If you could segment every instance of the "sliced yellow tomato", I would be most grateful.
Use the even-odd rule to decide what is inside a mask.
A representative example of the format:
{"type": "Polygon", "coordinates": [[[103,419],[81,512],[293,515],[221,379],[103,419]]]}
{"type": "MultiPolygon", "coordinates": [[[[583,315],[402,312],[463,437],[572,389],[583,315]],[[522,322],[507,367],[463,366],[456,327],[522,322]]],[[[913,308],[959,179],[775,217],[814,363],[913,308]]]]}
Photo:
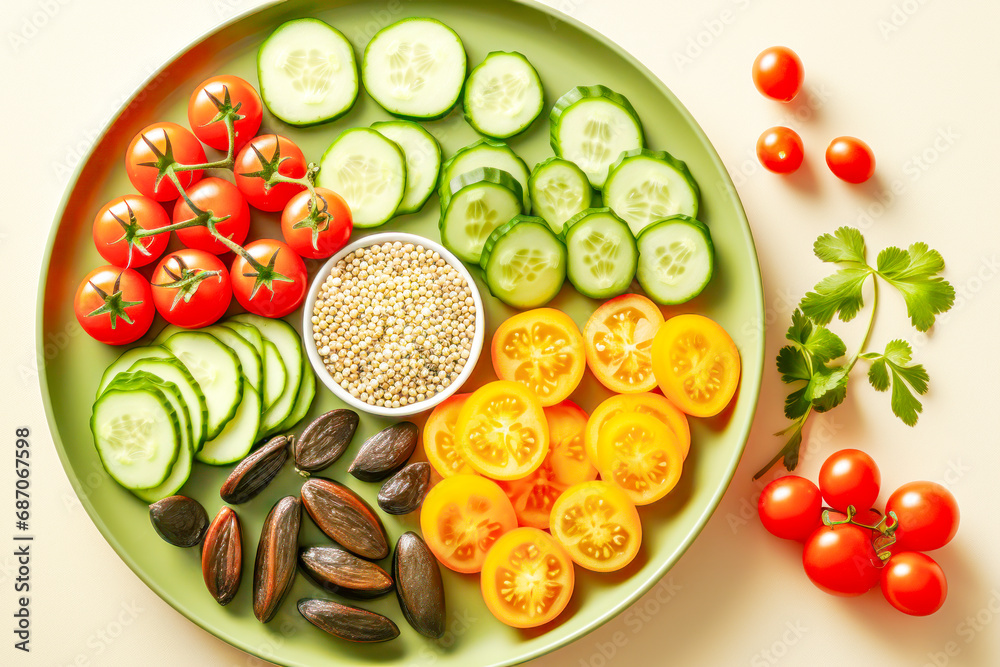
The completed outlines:
{"type": "Polygon", "coordinates": [[[441,477],[448,477],[458,474],[475,474],[475,470],[463,459],[456,446],[455,439],[455,428],[459,413],[467,398],[472,394],[466,393],[451,396],[434,408],[428,417],[423,430],[423,443],[424,451],[430,464],[441,477]]]}
{"type": "Polygon", "coordinates": [[[676,436],[664,423],[649,415],[634,413],[624,413],[610,419],[602,429],[598,441],[598,466],[602,479],[615,483],[625,491],[635,505],[646,505],[660,499],[672,490],[680,479],[683,463],[676,436]]]}
{"type": "Polygon", "coordinates": [[[634,505],[624,490],[610,482],[597,480],[582,483],[569,488],[557,500],[552,510],[550,526],[551,533],[567,551],[574,562],[587,569],[600,572],[609,572],[623,568],[633,560],[641,546],[642,530],[639,515],[634,505]]]}
{"type": "Polygon", "coordinates": [[[550,308],[539,308],[514,315],[501,324],[492,339],[492,362],[498,379],[520,382],[537,395],[544,407],[554,405],[569,397],[581,381],[586,363],[583,339],[574,321],[563,312],[550,308]]]}
{"type": "Polygon", "coordinates": [[[594,311],[585,326],[583,332],[587,362],[591,370],[600,382],[610,390],[621,393],[648,392],[656,386],[656,379],[653,373],[651,352],[652,340],[664,319],[657,305],[644,296],[636,294],[625,294],[607,301],[594,311]]]}
{"type": "Polygon", "coordinates": [[[563,547],[549,534],[537,528],[525,527],[510,531],[497,540],[488,553],[481,573],[481,591],[487,607],[496,618],[507,625],[518,628],[530,628],[542,625],[556,618],[568,605],[574,588],[575,576],[573,563],[563,547]]]}
{"type": "Polygon", "coordinates": [[[429,491],[421,507],[420,514],[421,532],[430,549],[442,564],[457,572],[467,573],[478,572],[482,567],[488,551],[501,536],[517,526],[516,516],[509,500],[496,483],[481,476],[458,474],[442,480],[429,491]]]}
{"type": "Polygon", "coordinates": [[[665,423],[673,432],[676,437],[683,458],[687,457],[691,441],[690,430],[686,415],[679,410],[661,394],[648,393],[626,394],[609,397],[594,410],[589,419],[585,437],[585,444],[588,455],[594,464],[598,463],[597,443],[600,432],[609,419],[624,412],[632,412],[650,415],[665,423]]]}
{"type": "Polygon", "coordinates": [[[741,363],[738,349],[726,331],[714,321],[701,315],[686,314],[673,317],[662,324],[653,341],[653,369],[658,384],[666,397],[683,412],[696,417],[711,417],[721,412],[732,400],[740,379],[741,363]]]}
{"type": "Polygon", "coordinates": [[[538,468],[548,452],[549,446],[548,428],[542,406],[537,396],[521,383],[502,380],[489,383],[472,393],[461,408],[456,423],[455,437],[461,457],[478,473],[497,480],[511,480],[524,477],[538,468]]]}

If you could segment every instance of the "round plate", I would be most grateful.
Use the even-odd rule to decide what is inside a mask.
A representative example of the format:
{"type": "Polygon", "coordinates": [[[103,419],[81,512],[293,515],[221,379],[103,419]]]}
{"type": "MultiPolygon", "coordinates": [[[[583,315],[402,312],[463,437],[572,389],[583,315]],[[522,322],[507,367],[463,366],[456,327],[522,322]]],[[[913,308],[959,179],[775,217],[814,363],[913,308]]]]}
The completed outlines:
{"type": "MultiPolygon", "coordinates": [[[[48,243],[39,296],[37,346],[43,365],[42,394],[56,446],[68,476],[93,520],[117,553],[159,596],[199,625],[240,649],[284,665],[363,664],[509,665],[535,657],[575,639],[615,616],[661,578],[696,537],[723,495],[745,447],[758,395],[763,364],[763,296],[751,233],[728,174],[705,135],[667,88],[627,53],[592,31],[546,8],[501,0],[378,2],[330,2],[318,13],[314,2],[291,0],[267,6],[222,26],[178,55],[140,89],[97,141],[66,194],[48,243]],[[214,73],[235,74],[257,84],[255,61],[258,45],[281,21],[313,15],[341,29],[360,55],[369,37],[388,23],[409,16],[431,16],[448,24],[463,37],[472,66],[493,50],[520,51],[537,67],[546,90],[546,109],[571,86],[604,83],[627,96],[642,117],[649,147],[668,151],[686,161],[702,188],[702,217],[712,230],[717,256],[716,276],[699,299],[664,313],[699,312],[714,318],[728,330],[741,350],[744,374],[737,399],[726,413],[713,421],[692,420],[693,447],[680,484],[665,500],[641,510],[645,539],[639,556],[626,570],[606,576],[580,570],[570,609],[550,625],[526,632],[508,628],[492,618],[481,599],[478,578],[444,571],[448,605],[448,633],[439,641],[426,640],[407,626],[392,595],[361,605],[396,619],[402,636],[382,645],[357,645],[335,639],[308,624],[295,610],[295,600],[323,593],[300,576],[275,619],[265,626],[255,621],[251,609],[252,568],[259,532],[270,505],[283,495],[297,494],[301,480],[289,464],[262,495],[237,509],[243,525],[245,563],[241,588],[233,602],[223,609],[210,597],[202,581],[198,549],[176,549],[158,538],[150,526],[145,505],[113,482],[101,467],[88,426],[93,397],[103,369],[121,350],[92,341],[78,326],[70,305],[78,283],[89,269],[103,263],[91,241],[91,222],[102,203],[133,190],[122,167],[124,151],[135,133],[150,122],[167,119],[186,125],[186,103],[193,86],[214,73]]],[[[294,129],[266,114],[262,132],[282,133],[295,141],[314,162],[342,129],[390,118],[364,93],[350,113],[332,124],[294,129]]],[[[222,504],[217,491],[230,469],[198,464],[183,492],[200,500],[212,516],[222,504]]],[[[352,450],[326,472],[374,502],[379,486],[356,481],[345,472],[360,441],[390,422],[364,414],[352,450]]],[[[478,137],[457,112],[442,120],[425,124],[449,155],[478,137]]],[[[530,166],[551,155],[546,118],[509,143],[530,166]]],[[[398,218],[377,231],[401,230],[437,240],[437,200],[432,197],[421,213],[398,218]]],[[[569,313],[581,327],[598,303],[581,296],[568,284],[550,305],[569,313]]],[[[587,411],[608,395],[588,372],[574,397],[587,411]]],[[[481,282],[487,313],[487,336],[514,311],[493,300],[481,282]]],[[[255,212],[251,238],[280,236],[277,215],[255,212]]],[[[418,526],[416,515],[384,518],[391,539],[418,526]]],[[[488,355],[483,355],[467,387],[471,389],[493,378],[488,355]]],[[[339,405],[331,393],[320,388],[309,418],[339,405]]],[[[300,538],[301,544],[325,544],[324,536],[306,519],[300,538]]],[[[302,314],[294,312],[288,319],[298,329],[302,314]]],[[[321,262],[307,264],[313,276],[321,262]]]]}

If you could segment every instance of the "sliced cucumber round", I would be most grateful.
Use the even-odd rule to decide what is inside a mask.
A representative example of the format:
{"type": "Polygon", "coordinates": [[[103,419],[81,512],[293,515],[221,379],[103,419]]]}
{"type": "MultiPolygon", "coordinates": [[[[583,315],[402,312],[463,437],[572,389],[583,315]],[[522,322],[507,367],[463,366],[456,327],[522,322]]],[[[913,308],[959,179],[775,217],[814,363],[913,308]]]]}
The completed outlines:
{"type": "Polygon", "coordinates": [[[492,294],[505,303],[519,309],[535,308],[545,304],[557,295],[565,281],[567,260],[566,248],[541,218],[529,216],[517,216],[493,232],[485,244],[480,263],[484,271],[485,280],[492,294]]]}
{"type": "Polygon", "coordinates": [[[714,272],[714,247],[709,229],[704,223],[684,215],[677,215],[648,226],[638,235],[637,242],[639,253],[637,278],[644,291],[656,302],[665,305],[674,305],[684,303],[699,295],[711,279],[714,272]]]}
{"type": "Polygon", "coordinates": [[[174,354],[162,345],[153,345],[136,347],[125,351],[109,365],[103,374],[97,390],[97,396],[101,395],[114,378],[119,374],[128,370],[137,360],[148,358],[165,359],[174,358],[174,354]]]}
{"type": "Polygon", "coordinates": [[[242,459],[249,453],[257,439],[259,434],[262,414],[260,394],[248,386],[244,392],[236,412],[216,437],[207,441],[202,449],[196,455],[197,460],[212,465],[225,465],[242,459]]]}
{"type": "Polygon", "coordinates": [[[563,158],[551,157],[537,164],[531,173],[529,180],[529,189],[534,213],[544,219],[556,234],[560,234],[566,221],[578,213],[590,207],[592,196],[592,188],[587,176],[577,165],[563,158]]]}
{"type": "Polygon", "coordinates": [[[635,275],[638,258],[636,242],[628,225],[609,208],[591,208],[583,211],[568,220],[563,230],[563,239],[566,245],[568,254],[567,277],[579,292],[594,299],[605,299],[621,294],[629,287],[635,275]]]}
{"type": "Polygon", "coordinates": [[[396,211],[396,215],[414,213],[420,210],[432,193],[437,183],[440,169],[442,156],[440,144],[430,133],[417,123],[406,120],[373,122],[372,128],[398,145],[404,154],[406,169],[406,184],[403,198],[396,211]]]}
{"type": "Polygon", "coordinates": [[[201,393],[205,398],[208,419],[207,424],[207,440],[210,441],[218,436],[237,411],[247,385],[239,359],[229,347],[210,334],[198,331],[183,331],[168,338],[164,344],[186,367],[197,383],[201,393]]]}
{"type": "Polygon", "coordinates": [[[530,196],[528,192],[529,172],[525,163],[505,142],[483,138],[459,150],[446,161],[441,170],[440,185],[442,200],[446,195],[445,190],[456,177],[479,168],[488,167],[508,172],[520,184],[522,191],[523,207],[525,211],[530,210],[530,196]]]}
{"type": "Polygon", "coordinates": [[[302,381],[291,412],[282,423],[273,428],[264,435],[268,436],[274,435],[293,429],[308,413],[314,400],[316,391],[316,379],[315,374],[310,367],[304,369],[302,381]]]}
{"type": "Polygon", "coordinates": [[[496,51],[488,54],[481,64],[473,69],[467,81],[464,96],[464,112],[467,122],[480,133],[498,139],[505,139],[519,134],[527,129],[542,111],[544,99],[543,87],[537,72],[525,56],[517,52],[502,52],[496,51]]]}
{"type": "Polygon", "coordinates": [[[419,120],[429,120],[443,117],[454,107],[460,96],[466,74],[467,60],[462,40],[452,29],[439,21],[429,18],[407,18],[386,27],[374,35],[365,48],[362,65],[362,76],[365,88],[374,100],[392,115],[419,120]]]}
{"type": "Polygon", "coordinates": [[[192,433],[192,443],[195,451],[199,450],[207,439],[207,409],[205,400],[196,381],[181,361],[175,358],[163,359],[145,358],[137,361],[127,369],[129,373],[143,372],[151,374],[176,386],[183,402],[187,407],[192,433]]]}
{"type": "Polygon", "coordinates": [[[264,411],[259,434],[264,435],[281,425],[293,413],[301,387],[304,381],[304,374],[311,371],[306,365],[305,356],[301,338],[292,326],[283,320],[263,317],[251,314],[241,314],[233,317],[228,320],[252,325],[260,331],[262,338],[272,343],[280,356],[286,375],[285,383],[280,394],[269,408],[264,411]]]}
{"type": "Polygon", "coordinates": [[[177,325],[167,323],[160,331],[155,338],[151,341],[150,345],[154,346],[157,345],[161,345],[169,337],[176,333],[187,330],[184,328],[177,325]]]}
{"type": "Polygon", "coordinates": [[[180,447],[176,458],[166,479],[157,486],[149,489],[131,489],[132,493],[145,502],[151,504],[161,499],[178,493],[190,477],[194,460],[194,455],[188,448],[180,447]]]}
{"type": "Polygon", "coordinates": [[[263,340],[264,357],[263,410],[268,411],[283,393],[287,380],[287,372],[280,354],[274,343],[269,340],[263,340]]]}
{"type": "Polygon", "coordinates": [[[367,128],[351,128],[341,133],[323,155],[317,180],[318,185],[338,193],[345,199],[351,211],[354,227],[365,228],[379,226],[389,221],[396,212],[404,196],[407,178],[405,158],[399,146],[375,130],[367,128]]]}
{"type": "Polygon", "coordinates": [[[263,371],[263,362],[253,345],[246,339],[230,328],[219,325],[214,325],[201,329],[201,331],[211,334],[232,350],[239,359],[243,374],[251,389],[260,393],[263,371]]]}
{"type": "Polygon", "coordinates": [[[647,225],[674,215],[684,215],[695,218],[698,212],[699,188],[685,163],[662,151],[639,149],[622,153],[611,168],[604,189],[604,202],[629,224],[636,238],[647,225]]]}
{"type": "Polygon", "coordinates": [[[496,228],[522,213],[522,192],[520,184],[507,172],[491,168],[479,168],[454,178],[447,186],[441,202],[442,210],[439,226],[443,244],[463,261],[478,265],[485,242],[496,228]]]}

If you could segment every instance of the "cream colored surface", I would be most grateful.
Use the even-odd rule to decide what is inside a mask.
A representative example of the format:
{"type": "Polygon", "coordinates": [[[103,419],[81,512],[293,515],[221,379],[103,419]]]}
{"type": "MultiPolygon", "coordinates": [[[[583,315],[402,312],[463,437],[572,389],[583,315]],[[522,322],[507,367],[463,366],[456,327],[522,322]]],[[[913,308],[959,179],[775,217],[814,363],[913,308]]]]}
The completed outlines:
{"type": "MultiPolygon", "coordinates": [[[[765,282],[768,355],[776,353],[793,304],[826,270],[809,252],[813,238],[842,224],[862,225],[871,250],[923,239],[942,252],[960,296],[951,314],[929,337],[913,336],[899,300],[888,293],[872,341],[909,337],[933,379],[919,425],[912,430],[891,417],[886,396],[874,393],[859,373],[847,402],[809,430],[801,472],[814,478],[825,455],[845,446],[863,447],[880,462],[886,493],[908,479],[934,479],[950,485],[962,507],[962,525],[956,542],[934,555],[949,574],[950,596],[941,613],[916,620],[891,611],[877,591],[853,601],[829,597],[814,589],[802,573],[798,547],[770,538],[755,519],[757,486],[749,477],[780,445],[782,386],[769,364],[753,434],[735,481],[702,535],[662,583],[616,620],[537,664],[600,667],[615,665],[1000,665],[1000,539],[996,408],[1000,392],[1000,279],[997,191],[1000,180],[1000,91],[997,87],[999,4],[958,0],[888,0],[821,3],[786,0],[711,0],[700,2],[645,0],[547,0],[628,48],[667,83],[701,123],[732,173],[753,227],[765,282]],[[757,95],[748,73],[757,51],[776,43],[796,48],[806,67],[807,101],[780,106],[757,95]],[[795,177],[783,179],[762,171],[752,153],[759,132],[778,123],[793,126],[806,141],[807,163],[795,177]],[[877,179],[859,188],[839,183],[826,169],[822,154],[829,139],[850,133],[868,140],[878,156],[877,179]]],[[[112,112],[161,61],[222,20],[253,8],[253,0],[175,0],[155,3],[106,0],[6,0],[0,18],[0,90],[4,90],[2,155],[9,165],[0,184],[0,257],[5,325],[0,330],[3,408],[0,432],[7,461],[0,468],[0,642],[0,663],[22,665],[262,665],[193,625],[150,592],[112,552],[77,501],[50,443],[41,406],[34,353],[37,272],[49,225],[73,166],[112,112]],[[11,626],[16,568],[10,545],[13,431],[23,424],[33,429],[32,653],[14,652],[11,626]]]]}

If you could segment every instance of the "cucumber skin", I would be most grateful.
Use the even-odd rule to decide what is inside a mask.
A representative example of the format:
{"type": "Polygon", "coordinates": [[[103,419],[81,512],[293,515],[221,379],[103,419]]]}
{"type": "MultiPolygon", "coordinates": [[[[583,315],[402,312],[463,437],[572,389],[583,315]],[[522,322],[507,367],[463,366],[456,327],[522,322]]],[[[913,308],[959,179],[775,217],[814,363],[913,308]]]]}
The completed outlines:
{"type": "Polygon", "coordinates": [[[601,300],[612,298],[626,292],[634,277],[638,266],[639,253],[637,242],[632,234],[630,226],[607,206],[599,208],[589,208],[569,218],[565,223],[559,237],[567,248],[567,255],[569,251],[569,245],[568,240],[571,229],[591,216],[598,214],[608,214],[618,221],[627,230],[635,255],[635,263],[629,283],[620,291],[604,293],[595,293],[589,292],[577,285],[573,279],[569,259],[567,263],[567,278],[573,285],[579,293],[589,298],[601,300]]]}
{"type": "MultiPolygon", "coordinates": [[[[256,327],[261,333],[262,337],[271,340],[269,336],[265,335],[263,328],[269,325],[286,329],[298,341],[301,358],[300,363],[301,369],[297,384],[294,390],[294,396],[287,412],[272,428],[278,428],[295,411],[295,404],[304,379],[304,373],[306,369],[305,353],[301,336],[289,323],[282,319],[267,318],[249,313],[243,313],[230,317],[227,321],[244,323],[256,327]]],[[[272,410],[268,409],[262,412],[260,424],[264,425],[264,417],[272,410]]],[[[286,388],[288,385],[288,377],[286,373],[286,388]]],[[[284,395],[284,391],[279,395],[279,399],[284,395]]],[[[272,339],[272,344],[277,345],[272,339]]]]}
{"type": "MultiPolygon", "coordinates": [[[[430,139],[436,150],[437,158],[438,173],[434,180],[437,181],[440,175],[443,152],[441,145],[437,138],[418,123],[412,120],[397,118],[397,119],[386,121],[377,121],[371,124],[370,128],[378,131],[378,127],[392,125],[404,125],[411,126],[421,132],[430,139]]],[[[406,215],[416,213],[420,211],[434,192],[435,188],[433,186],[428,192],[421,202],[410,209],[397,208],[394,216],[406,215]]],[[[400,146],[400,149],[403,153],[405,166],[405,151],[400,146]]],[[[405,187],[404,189],[404,200],[405,198],[405,187]]]]}
{"type": "MultiPolygon", "coordinates": [[[[495,246],[502,238],[516,227],[523,224],[537,225],[550,234],[559,244],[563,245],[564,265],[568,264],[566,249],[559,237],[554,234],[544,219],[534,216],[518,215],[508,222],[495,229],[485,243],[480,261],[484,282],[492,295],[512,307],[522,310],[525,309],[508,303],[495,294],[487,278],[487,270],[489,259],[495,246]]],[[[562,283],[565,284],[565,270],[562,283]]]]}
{"type": "MultiPolygon", "coordinates": [[[[525,173],[530,177],[530,173],[524,160],[513,151],[508,144],[502,141],[492,139],[487,137],[484,137],[460,149],[443,163],[440,171],[439,180],[439,195],[447,191],[447,186],[451,180],[450,171],[454,163],[459,157],[467,152],[484,145],[509,152],[524,168],[525,173]]],[[[522,208],[526,210],[530,210],[530,200],[528,194],[524,192],[522,187],[522,208]]]]}
{"type": "Polygon", "coordinates": [[[483,182],[495,184],[506,188],[512,191],[522,203],[523,212],[523,190],[519,182],[508,172],[495,168],[481,167],[457,176],[449,182],[443,185],[440,196],[441,217],[439,221],[439,230],[452,199],[464,189],[471,185],[483,182]]]}
{"type": "MultiPolygon", "coordinates": [[[[536,164],[529,176],[528,184],[530,199],[532,203],[532,215],[545,219],[537,209],[536,205],[535,186],[535,181],[548,165],[558,162],[563,164],[576,172],[585,185],[588,206],[584,210],[588,208],[593,199],[593,195],[595,191],[586,174],[574,162],[558,156],[551,156],[536,164]]],[[[563,229],[556,235],[561,235],[566,229],[567,220],[563,224],[563,229]]]]}
{"type": "MultiPolygon", "coordinates": [[[[163,344],[170,352],[174,352],[168,347],[169,339],[176,335],[190,335],[192,334],[210,337],[218,343],[236,364],[237,370],[241,377],[243,373],[241,364],[234,351],[209,333],[205,333],[199,330],[184,330],[170,336],[163,344]]],[[[218,436],[228,423],[234,416],[241,402],[244,388],[241,382],[238,391],[237,399],[231,408],[228,414],[222,421],[217,431],[213,432],[209,429],[206,413],[206,437],[205,442],[212,440],[218,436]]],[[[199,385],[197,390],[204,396],[204,392],[199,385]]]]}
{"type": "Polygon", "coordinates": [[[540,116],[544,106],[544,87],[537,71],[526,56],[516,51],[490,51],[481,63],[474,68],[469,74],[462,92],[463,108],[463,114],[466,121],[475,131],[487,137],[500,140],[505,140],[520,135],[529,129],[540,116]],[[523,61],[534,75],[536,81],[542,93],[538,108],[529,122],[522,128],[510,134],[500,136],[486,132],[478,126],[469,110],[467,95],[468,82],[480,67],[492,57],[497,55],[512,56],[516,57],[523,61]]]}
{"type": "Polygon", "coordinates": [[[684,224],[695,227],[705,238],[709,254],[710,268],[706,279],[699,289],[688,298],[681,301],[671,301],[661,300],[651,294],[644,284],[637,269],[636,277],[643,289],[651,300],[661,305],[677,305],[685,303],[695,298],[701,294],[714,276],[715,264],[715,250],[710,231],[706,224],[689,216],[678,214],[651,224],[642,230],[636,239],[636,243],[639,248],[640,260],[641,264],[641,239],[648,233],[656,228],[676,224],[684,224]]]}
{"type": "MultiPolygon", "coordinates": [[[[406,174],[406,166],[405,155],[401,148],[396,143],[369,127],[354,127],[343,130],[324,152],[320,160],[320,173],[322,170],[322,164],[327,155],[336,144],[345,136],[349,133],[362,131],[371,132],[375,134],[390,144],[397,152],[402,162],[404,179],[403,188],[396,206],[397,208],[389,217],[382,221],[374,224],[360,225],[356,221],[353,223],[355,228],[360,229],[371,229],[379,227],[388,223],[398,214],[398,207],[402,200],[405,196],[406,174]]],[[[318,185],[319,171],[316,175],[316,181],[318,185]]]]}
{"type": "MultiPolygon", "coordinates": [[[[644,157],[663,161],[667,163],[679,172],[693,190],[695,194],[694,200],[695,204],[695,216],[690,216],[690,219],[695,219],[700,209],[700,188],[685,162],[676,158],[666,151],[656,151],[644,148],[622,152],[609,169],[608,177],[604,184],[607,189],[607,184],[612,178],[615,171],[628,159],[638,157],[644,157]]],[[[650,226],[659,223],[651,223],[650,226]]],[[[642,230],[638,236],[642,236],[642,230]]]]}
{"type": "Polygon", "coordinates": [[[556,156],[561,157],[561,152],[558,139],[558,130],[562,114],[574,105],[584,99],[602,97],[622,107],[626,112],[632,116],[638,126],[642,145],[645,146],[646,141],[644,129],[639,115],[626,97],[602,85],[595,85],[591,86],[578,86],[570,90],[558,99],[550,112],[549,118],[550,124],[550,144],[556,156]]]}

